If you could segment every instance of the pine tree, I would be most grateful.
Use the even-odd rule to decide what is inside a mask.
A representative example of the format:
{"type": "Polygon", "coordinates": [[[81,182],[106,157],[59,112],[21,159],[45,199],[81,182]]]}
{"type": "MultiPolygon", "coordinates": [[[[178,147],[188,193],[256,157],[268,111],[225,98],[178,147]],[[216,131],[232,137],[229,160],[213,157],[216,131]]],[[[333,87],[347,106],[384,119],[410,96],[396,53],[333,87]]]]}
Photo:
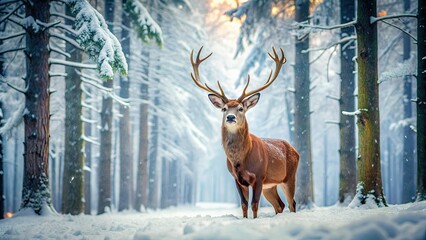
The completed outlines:
{"type": "Polygon", "coordinates": [[[378,206],[386,206],[386,201],[383,194],[381,174],[380,149],[380,127],[379,106],[378,71],[377,65],[378,61],[377,46],[377,23],[370,23],[370,16],[377,17],[376,8],[377,5],[376,0],[357,0],[358,7],[356,28],[357,38],[358,88],[358,103],[359,113],[357,122],[358,126],[359,144],[359,155],[357,161],[358,169],[357,173],[358,177],[357,196],[361,204],[365,204],[368,198],[372,197],[376,202],[378,206]]]}

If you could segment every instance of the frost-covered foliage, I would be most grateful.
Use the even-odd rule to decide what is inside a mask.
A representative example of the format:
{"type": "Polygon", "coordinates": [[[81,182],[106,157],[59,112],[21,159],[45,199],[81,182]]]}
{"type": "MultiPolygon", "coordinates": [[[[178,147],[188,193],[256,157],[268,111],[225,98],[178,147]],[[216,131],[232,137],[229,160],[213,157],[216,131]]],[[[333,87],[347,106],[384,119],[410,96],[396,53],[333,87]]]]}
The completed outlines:
{"type": "Polygon", "coordinates": [[[29,208],[33,209],[39,215],[43,213],[42,211],[51,210],[51,193],[49,187],[49,180],[47,176],[43,173],[42,175],[37,177],[31,176],[25,176],[24,184],[22,192],[22,202],[21,207],[22,209],[29,208]],[[32,186],[36,184],[36,187],[32,186]]]}
{"type": "Polygon", "coordinates": [[[67,0],[67,2],[71,7],[72,12],[75,16],[75,25],[77,33],[77,42],[82,46],[85,51],[97,64],[101,77],[105,79],[112,79],[114,72],[118,70],[121,74],[126,75],[128,67],[125,57],[122,51],[121,46],[117,38],[110,32],[106,23],[101,14],[97,11],[85,0],[67,0]]]}
{"type": "Polygon", "coordinates": [[[162,32],[160,26],[156,22],[151,16],[147,10],[139,0],[128,0],[125,4],[124,9],[127,13],[131,19],[138,36],[142,41],[147,42],[150,40],[154,39],[159,46],[163,43],[162,32]]]}
{"type": "Polygon", "coordinates": [[[380,197],[379,198],[375,197],[374,192],[374,190],[368,191],[370,192],[365,192],[364,186],[364,182],[359,182],[357,185],[355,197],[349,205],[350,208],[354,208],[361,207],[369,209],[380,207],[384,207],[387,206],[384,199],[380,197]]]}

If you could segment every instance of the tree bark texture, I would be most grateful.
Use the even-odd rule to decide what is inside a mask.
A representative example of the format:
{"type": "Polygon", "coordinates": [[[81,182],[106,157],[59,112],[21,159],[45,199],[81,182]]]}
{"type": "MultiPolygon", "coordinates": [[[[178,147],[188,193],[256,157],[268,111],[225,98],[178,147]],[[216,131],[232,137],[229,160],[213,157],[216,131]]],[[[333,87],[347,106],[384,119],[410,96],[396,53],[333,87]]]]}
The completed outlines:
{"type": "MultiPolygon", "coordinates": [[[[339,103],[340,107],[340,123],[339,127],[340,133],[340,157],[339,188],[339,202],[342,203],[347,199],[348,201],[354,197],[356,189],[356,173],[355,130],[355,120],[353,116],[347,116],[342,114],[342,111],[346,111],[351,112],[355,111],[355,99],[354,95],[355,87],[355,77],[354,73],[355,69],[355,64],[353,60],[355,53],[355,42],[350,44],[344,43],[340,44],[341,51],[340,62],[341,60],[340,71],[341,82],[340,85],[340,99],[339,103]]],[[[340,0],[340,7],[341,24],[346,23],[354,20],[355,16],[355,0],[340,0]]],[[[355,35],[355,31],[353,27],[341,29],[341,38],[355,35]]]]}
{"type": "Polygon", "coordinates": [[[357,38],[358,88],[358,107],[360,111],[357,122],[359,138],[359,155],[357,160],[358,170],[358,179],[359,191],[361,203],[364,204],[369,194],[374,195],[376,203],[380,206],[387,205],[383,194],[381,174],[380,149],[380,127],[379,104],[378,69],[377,65],[378,61],[377,28],[377,23],[370,24],[370,16],[377,16],[376,6],[377,6],[376,0],[358,0],[357,22],[356,26],[357,38]]]}
{"type": "MultiPolygon", "coordinates": [[[[4,186],[4,181],[3,156],[3,139],[1,133],[0,135],[0,219],[4,218],[5,207],[5,203],[4,186]]],[[[3,105],[1,101],[0,102],[0,127],[4,126],[3,125],[3,105]]],[[[3,65],[2,56],[0,56],[0,72],[3,76],[3,65]]],[[[2,42],[3,41],[0,41],[0,46],[2,42]]]]}
{"type": "MultiPolygon", "coordinates": [[[[25,133],[23,186],[21,208],[32,208],[36,214],[41,214],[44,208],[51,208],[51,195],[49,187],[48,167],[49,141],[49,121],[50,117],[49,106],[49,99],[50,95],[49,88],[50,83],[49,70],[49,52],[48,48],[49,42],[49,38],[48,29],[28,27],[26,30],[26,83],[28,87],[26,94],[26,112],[24,116],[25,133]]],[[[25,7],[26,17],[32,17],[34,21],[49,22],[50,16],[50,1],[42,0],[36,0],[29,2],[25,2],[25,7]]]]}
{"type": "Polygon", "coordinates": [[[136,193],[135,206],[136,210],[140,210],[141,206],[147,207],[148,197],[148,148],[149,144],[148,125],[148,105],[147,103],[149,99],[148,83],[149,75],[149,51],[142,50],[143,61],[142,72],[143,70],[142,78],[142,82],[140,86],[140,94],[143,101],[140,105],[139,108],[140,115],[139,120],[139,125],[140,129],[139,136],[139,147],[137,168],[136,189],[136,193]]]}
{"type": "MultiPolygon", "coordinates": [[[[84,142],[82,138],[83,130],[83,123],[81,119],[82,113],[82,101],[81,78],[77,73],[75,68],[66,66],[65,69],[67,76],[65,80],[65,151],[63,177],[62,200],[62,213],[67,214],[77,215],[83,212],[84,208],[84,151],[84,142]]],[[[66,42],[66,52],[70,54],[71,56],[69,60],[75,62],[82,62],[82,53],[70,44],[66,42]]],[[[71,16],[71,10],[67,5],[66,10],[66,14],[71,16]]],[[[69,20],[65,20],[67,25],[71,25],[73,23],[69,20]]],[[[72,37],[73,36],[67,33],[68,37],[72,37]]]]}
{"type": "MultiPolygon", "coordinates": [[[[415,144],[415,135],[409,124],[403,127],[403,135],[404,139],[403,148],[403,173],[402,202],[405,203],[413,201],[415,198],[415,171],[414,167],[415,161],[415,152],[414,148],[415,144]]],[[[412,118],[412,107],[413,103],[411,102],[412,96],[412,76],[404,76],[404,85],[403,89],[404,93],[403,97],[404,119],[412,118]]],[[[403,34],[403,61],[409,61],[411,53],[411,38],[407,34],[403,34]]],[[[404,0],[404,11],[409,12],[411,7],[410,6],[411,0],[404,0]]]]}
{"type": "MultiPolygon", "coordinates": [[[[98,179],[99,183],[98,204],[98,214],[104,213],[106,208],[111,208],[111,171],[112,155],[111,157],[112,149],[112,131],[113,105],[112,98],[104,95],[102,99],[101,119],[100,142],[100,149],[99,170],[98,179]]],[[[105,20],[110,23],[108,27],[112,33],[112,24],[114,21],[114,15],[115,5],[114,0],[105,0],[105,20]]],[[[113,80],[108,80],[103,82],[103,86],[107,88],[113,88],[113,80]]]]}
{"type": "MultiPolygon", "coordinates": [[[[132,207],[133,195],[133,159],[131,139],[130,108],[122,105],[120,107],[120,112],[122,116],[119,123],[120,145],[120,188],[119,207],[119,211],[126,209],[130,209],[132,207]]],[[[124,26],[121,31],[121,41],[122,49],[127,59],[130,59],[130,35],[128,30],[130,27],[130,20],[125,12],[122,10],[122,25],[124,26]]],[[[130,79],[127,77],[120,77],[120,96],[125,99],[129,99],[129,91],[130,79]]],[[[126,0],[122,0],[122,6],[124,7],[126,3],[126,0]]]]}
{"type": "MultiPolygon", "coordinates": [[[[296,200],[299,208],[303,208],[310,207],[314,201],[313,190],[312,168],[311,145],[310,122],[310,93],[309,54],[301,52],[309,48],[309,36],[307,36],[300,40],[296,38],[296,43],[295,64],[294,68],[295,72],[295,105],[294,128],[295,146],[300,155],[300,160],[297,172],[297,181],[296,200]]],[[[296,2],[295,22],[301,22],[306,21],[309,17],[309,13],[310,1],[301,0],[296,2]]]]}
{"type": "Polygon", "coordinates": [[[426,2],[422,0],[418,0],[418,20],[417,31],[418,35],[417,38],[418,43],[417,45],[418,51],[417,58],[418,56],[417,77],[417,146],[417,200],[426,200],[426,123],[426,54],[426,2]]]}

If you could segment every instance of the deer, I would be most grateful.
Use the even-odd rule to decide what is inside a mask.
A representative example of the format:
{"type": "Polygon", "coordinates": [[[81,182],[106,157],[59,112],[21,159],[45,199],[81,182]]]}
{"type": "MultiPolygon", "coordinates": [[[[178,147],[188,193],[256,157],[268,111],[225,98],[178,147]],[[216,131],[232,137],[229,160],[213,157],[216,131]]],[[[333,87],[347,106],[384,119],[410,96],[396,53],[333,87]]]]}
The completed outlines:
{"type": "Polygon", "coordinates": [[[212,53],[203,58],[199,58],[203,47],[201,47],[197,54],[195,62],[193,56],[194,50],[191,51],[190,55],[193,71],[190,75],[195,85],[209,93],[208,98],[212,104],[223,112],[221,131],[222,137],[222,143],[226,156],[227,169],[234,178],[237,190],[241,200],[241,206],[243,214],[243,218],[248,218],[248,209],[249,187],[252,187],[253,195],[252,193],[251,207],[253,214],[253,218],[257,218],[258,206],[262,191],[265,198],[270,202],[274,209],[276,214],[283,212],[285,205],[279,196],[277,190],[278,185],[282,188],[289,205],[290,212],[296,212],[296,202],[294,198],[296,185],[296,175],[299,159],[299,154],[294,147],[284,140],[265,138],[260,138],[249,132],[248,125],[245,114],[258,103],[261,91],[269,87],[277,78],[282,66],[287,61],[281,48],[281,57],[279,57],[274,47],[272,49],[274,55],[268,53],[275,63],[275,71],[271,70],[267,81],[260,87],[254,90],[246,92],[250,82],[250,75],[248,75],[247,82],[240,97],[236,99],[228,99],[224,93],[219,81],[217,83],[220,93],[201,81],[198,68],[201,63],[210,57],[212,53]]]}

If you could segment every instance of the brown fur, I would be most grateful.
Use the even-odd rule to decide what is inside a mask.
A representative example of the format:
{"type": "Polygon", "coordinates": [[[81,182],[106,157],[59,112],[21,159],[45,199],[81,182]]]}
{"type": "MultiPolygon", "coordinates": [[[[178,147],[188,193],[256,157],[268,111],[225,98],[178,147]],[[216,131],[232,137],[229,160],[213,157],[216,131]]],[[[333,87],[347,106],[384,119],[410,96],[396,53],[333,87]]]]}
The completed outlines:
{"type": "MultiPolygon", "coordinates": [[[[286,141],[275,139],[261,139],[254,135],[249,133],[248,126],[246,119],[244,117],[244,123],[239,126],[236,132],[229,132],[224,123],[222,126],[222,142],[227,158],[227,166],[230,173],[234,176],[238,191],[240,194],[243,212],[243,216],[247,218],[248,200],[248,188],[250,185],[253,189],[252,209],[254,218],[257,217],[258,204],[262,190],[264,184],[280,185],[283,189],[290,206],[290,211],[295,212],[296,204],[294,200],[296,173],[299,159],[299,155],[295,149],[286,141]]],[[[273,206],[277,213],[281,213],[285,206],[279,197],[275,186],[263,190],[265,197],[273,206]]],[[[231,101],[226,104],[230,107],[231,101]]]]}

